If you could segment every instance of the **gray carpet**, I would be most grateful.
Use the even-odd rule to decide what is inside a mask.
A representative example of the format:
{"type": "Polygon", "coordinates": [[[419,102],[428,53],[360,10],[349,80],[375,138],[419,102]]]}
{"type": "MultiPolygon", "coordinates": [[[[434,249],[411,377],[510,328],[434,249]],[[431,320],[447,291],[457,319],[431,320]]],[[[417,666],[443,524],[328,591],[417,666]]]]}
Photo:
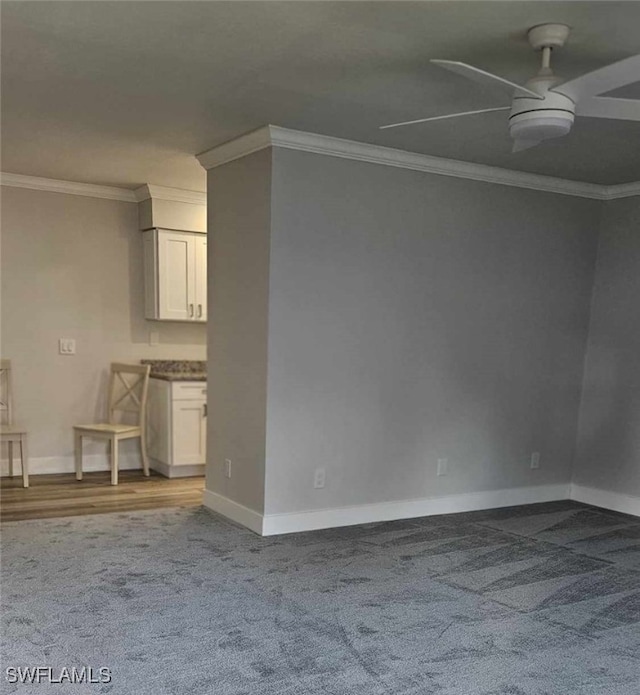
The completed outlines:
{"type": "Polygon", "coordinates": [[[636,695],[640,693],[640,520],[567,501],[484,512],[425,518],[262,539],[202,509],[147,511],[5,524],[3,534],[3,692],[46,694],[80,693],[208,695],[427,695],[636,695]],[[5,681],[4,667],[30,665],[111,667],[112,683],[104,685],[10,685],[5,681]]]}

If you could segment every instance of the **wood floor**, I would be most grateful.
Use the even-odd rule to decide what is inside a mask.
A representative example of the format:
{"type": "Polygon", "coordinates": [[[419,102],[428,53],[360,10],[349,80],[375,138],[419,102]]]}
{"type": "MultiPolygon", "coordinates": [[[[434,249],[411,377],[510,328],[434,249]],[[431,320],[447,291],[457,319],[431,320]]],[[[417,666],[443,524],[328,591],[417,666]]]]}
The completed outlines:
{"type": "Polygon", "coordinates": [[[205,479],[201,477],[169,479],[154,473],[148,478],[144,477],[141,471],[121,471],[119,475],[119,485],[110,486],[110,472],[85,473],[83,481],[75,481],[75,474],[35,475],[30,477],[30,488],[22,488],[22,478],[2,478],[0,485],[0,521],[10,521],[149,509],[169,507],[201,506],[205,479]]]}

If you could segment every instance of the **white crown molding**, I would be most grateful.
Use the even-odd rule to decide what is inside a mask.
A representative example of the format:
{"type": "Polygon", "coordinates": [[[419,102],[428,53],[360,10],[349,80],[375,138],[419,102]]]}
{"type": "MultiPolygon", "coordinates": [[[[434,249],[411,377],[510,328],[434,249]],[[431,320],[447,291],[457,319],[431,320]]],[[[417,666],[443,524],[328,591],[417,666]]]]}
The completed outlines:
{"type": "Polygon", "coordinates": [[[605,200],[612,200],[629,197],[640,196],[640,181],[625,184],[615,185],[606,187],[605,196],[605,200]]]}
{"type": "Polygon", "coordinates": [[[268,147],[279,147],[296,150],[442,175],[548,192],[600,200],[606,200],[640,194],[640,181],[619,186],[606,186],[511,170],[490,166],[414,153],[402,150],[294,130],[269,125],[213,148],[197,156],[199,162],[206,169],[212,169],[268,147]]]}
{"type": "Polygon", "coordinates": [[[150,184],[146,184],[134,191],[137,202],[141,202],[148,199],[160,199],[175,202],[179,202],[202,205],[206,205],[207,199],[207,194],[203,192],[187,190],[150,184]]]}
{"type": "Polygon", "coordinates": [[[123,188],[98,185],[8,173],[2,172],[0,176],[0,185],[5,186],[23,188],[91,197],[137,203],[147,199],[158,199],[202,205],[206,205],[206,193],[150,184],[145,185],[133,190],[123,188]]]}
{"type": "MultiPolygon", "coordinates": [[[[218,146],[196,157],[204,169],[211,169],[269,147],[279,147],[448,176],[600,200],[612,200],[640,195],[640,181],[610,186],[580,182],[414,153],[386,147],[287,129],[269,125],[218,146]]],[[[149,184],[135,190],[2,172],[0,176],[0,185],[14,187],[136,203],[149,199],[157,199],[201,205],[206,205],[207,193],[149,184]]]]}
{"type": "Polygon", "coordinates": [[[196,156],[202,167],[207,170],[215,168],[224,164],[246,156],[254,152],[264,149],[273,145],[272,133],[276,130],[285,130],[269,125],[254,131],[250,132],[230,141],[223,143],[207,151],[196,156]]]}
{"type": "Polygon", "coordinates": [[[90,184],[8,173],[2,172],[0,176],[0,185],[4,186],[22,188],[90,197],[129,202],[133,203],[137,202],[134,191],[122,188],[90,184]]]}

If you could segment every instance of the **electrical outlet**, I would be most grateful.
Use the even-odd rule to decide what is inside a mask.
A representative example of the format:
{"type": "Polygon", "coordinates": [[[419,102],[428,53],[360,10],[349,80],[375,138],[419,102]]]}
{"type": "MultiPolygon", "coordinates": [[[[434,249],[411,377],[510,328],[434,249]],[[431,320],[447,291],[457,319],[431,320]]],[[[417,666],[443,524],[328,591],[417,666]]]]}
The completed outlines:
{"type": "Polygon", "coordinates": [[[540,453],[538,452],[533,452],[531,455],[530,465],[531,469],[538,469],[540,466],[540,453]]]}
{"type": "Polygon", "coordinates": [[[446,476],[448,469],[448,458],[442,458],[437,460],[437,476],[446,476]]]}
{"type": "Polygon", "coordinates": [[[158,331],[150,331],[149,336],[149,345],[152,346],[158,346],[160,341],[160,335],[158,331]]]}
{"type": "Polygon", "coordinates": [[[59,338],[59,354],[64,355],[76,355],[76,343],[75,339],[67,338],[59,338]]]}
{"type": "Polygon", "coordinates": [[[326,472],[324,468],[317,468],[314,473],[313,488],[320,489],[325,487],[326,472]]]}
{"type": "Polygon", "coordinates": [[[231,478],[232,476],[232,461],[229,459],[225,459],[224,462],[224,473],[226,478],[231,478]]]}

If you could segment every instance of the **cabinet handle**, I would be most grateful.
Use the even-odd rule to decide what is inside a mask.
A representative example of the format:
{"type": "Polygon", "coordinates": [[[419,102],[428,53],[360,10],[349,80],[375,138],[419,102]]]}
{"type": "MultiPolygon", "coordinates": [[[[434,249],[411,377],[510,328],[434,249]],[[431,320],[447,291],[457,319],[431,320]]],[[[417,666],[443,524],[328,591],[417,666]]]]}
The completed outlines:
{"type": "Polygon", "coordinates": [[[202,317],[203,313],[202,308],[202,304],[198,304],[198,316],[199,318],[202,317]]]}
{"type": "Polygon", "coordinates": [[[192,317],[194,316],[194,305],[195,304],[191,303],[189,305],[189,316],[192,317]]]}
{"type": "Polygon", "coordinates": [[[203,404],[203,417],[207,417],[208,412],[207,407],[207,403],[203,404]]]}

